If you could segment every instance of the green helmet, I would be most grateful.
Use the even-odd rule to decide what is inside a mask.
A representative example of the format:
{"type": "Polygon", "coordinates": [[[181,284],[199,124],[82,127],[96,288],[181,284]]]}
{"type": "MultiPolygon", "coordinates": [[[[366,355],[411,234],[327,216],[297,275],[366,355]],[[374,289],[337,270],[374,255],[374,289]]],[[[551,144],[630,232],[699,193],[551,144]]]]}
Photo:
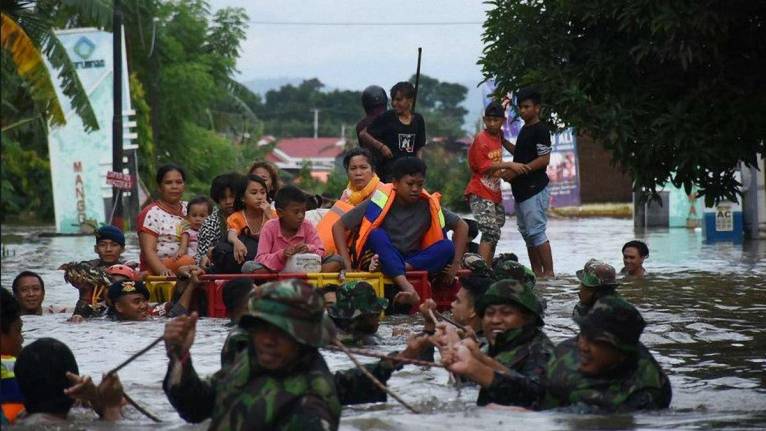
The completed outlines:
{"type": "Polygon", "coordinates": [[[388,300],[384,298],[378,298],[373,288],[369,283],[362,281],[350,281],[344,283],[336,292],[337,302],[328,309],[328,314],[334,319],[352,320],[360,316],[369,315],[378,315],[388,307],[388,300]]]}
{"type": "Polygon", "coordinates": [[[576,276],[585,287],[615,287],[619,284],[616,281],[616,271],[614,267],[602,261],[594,259],[588,260],[583,269],[576,272],[576,276]]]}
{"type": "Polygon", "coordinates": [[[240,326],[246,329],[252,327],[255,322],[262,320],[275,326],[287,333],[300,343],[315,347],[322,347],[331,343],[335,339],[336,331],[331,319],[324,312],[324,301],[320,295],[316,293],[313,287],[302,281],[294,279],[271,282],[255,288],[250,295],[248,302],[248,312],[240,319],[240,326]]]}
{"type": "Polygon", "coordinates": [[[533,271],[525,266],[511,259],[503,259],[504,254],[493,260],[493,270],[498,280],[507,279],[513,279],[533,289],[536,285],[536,277],[533,271]]]}
{"type": "Polygon", "coordinates": [[[591,340],[605,342],[626,353],[633,354],[638,352],[640,336],[646,324],[640,313],[633,305],[616,295],[609,295],[599,299],[580,323],[580,333],[591,340]]]}
{"type": "Polygon", "coordinates": [[[507,279],[494,282],[479,299],[476,308],[479,316],[483,317],[486,310],[490,305],[511,304],[517,305],[531,312],[538,318],[540,323],[542,323],[543,317],[543,306],[540,300],[529,285],[523,284],[513,279],[507,279]]]}

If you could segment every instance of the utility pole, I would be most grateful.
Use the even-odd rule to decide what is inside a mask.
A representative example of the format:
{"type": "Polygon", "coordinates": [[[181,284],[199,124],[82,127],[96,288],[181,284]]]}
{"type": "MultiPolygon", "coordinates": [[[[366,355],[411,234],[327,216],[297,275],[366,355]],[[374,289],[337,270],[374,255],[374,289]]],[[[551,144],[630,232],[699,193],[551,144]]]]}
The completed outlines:
{"type": "Polygon", "coordinates": [[[319,109],[313,108],[310,112],[314,112],[314,139],[318,139],[318,129],[319,123],[318,119],[319,109]]]}
{"type": "MultiPolygon", "coordinates": [[[[121,0],[114,0],[113,9],[113,126],[113,132],[112,136],[113,142],[113,150],[112,171],[122,173],[123,141],[122,106],[122,23],[121,0]]],[[[113,215],[111,224],[123,230],[124,225],[123,220],[123,211],[121,199],[122,193],[117,187],[113,187],[112,194],[113,215]]]]}

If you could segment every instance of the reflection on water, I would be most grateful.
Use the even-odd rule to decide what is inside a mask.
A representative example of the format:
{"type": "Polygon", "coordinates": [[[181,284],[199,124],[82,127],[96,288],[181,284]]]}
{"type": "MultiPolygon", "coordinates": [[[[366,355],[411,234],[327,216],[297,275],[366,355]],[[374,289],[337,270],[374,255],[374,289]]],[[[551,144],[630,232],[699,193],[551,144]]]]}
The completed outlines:
{"type": "MultiPolygon", "coordinates": [[[[546,331],[555,342],[571,336],[577,331],[569,315],[577,299],[577,283],[573,275],[589,257],[604,259],[619,268],[621,244],[637,236],[649,243],[651,254],[645,265],[652,275],[648,280],[623,284],[619,291],[640,309],[648,324],[642,339],[668,373],[673,385],[673,400],[670,411],[610,416],[577,416],[552,412],[520,413],[475,407],[476,389],[468,386],[459,390],[449,385],[446,372],[409,366],[394,375],[389,386],[426,414],[414,416],[394,402],[345,408],[342,429],[386,429],[443,430],[446,424],[455,429],[499,428],[568,430],[585,429],[638,429],[699,428],[766,429],[766,331],[763,324],[766,313],[766,242],[754,242],[739,246],[727,244],[703,245],[700,232],[681,229],[651,231],[635,236],[630,220],[587,219],[579,220],[551,220],[549,227],[558,279],[545,283],[538,288],[547,301],[546,331]]],[[[122,324],[102,321],[78,325],[66,324],[67,314],[24,318],[25,343],[44,336],[56,337],[72,348],[83,373],[99,376],[162,333],[163,321],[122,324]]],[[[46,282],[46,304],[73,305],[77,292],[63,282],[63,273],[54,269],[65,261],[92,258],[94,240],[90,237],[38,238],[39,229],[4,228],[2,242],[11,254],[2,260],[2,285],[8,289],[15,274],[24,269],[39,271],[46,282]]],[[[156,426],[132,409],[127,409],[128,419],[116,426],[93,423],[91,412],[75,411],[77,426],[111,428],[205,429],[205,425],[185,425],[172,409],[160,388],[167,360],[161,345],[127,367],[120,375],[127,392],[166,420],[156,426]]],[[[225,320],[202,319],[192,353],[195,366],[202,376],[218,370],[220,349],[226,333],[225,320]]],[[[417,320],[408,316],[388,319],[380,329],[385,343],[380,349],[388,352],[401,347],[405,336],[392,336],[393,328],[417,328],[417,320]]],[[[499,250],[516,252],[526,262],[524,247],[511,218],[504,231],[499,250]]],[[[324,352],[332,370],[352,367],[351,362],[340,353],[324,352]]],[[[137,259],[137,242],[134,235],[128,237],[127,257],[137,259]]]]}

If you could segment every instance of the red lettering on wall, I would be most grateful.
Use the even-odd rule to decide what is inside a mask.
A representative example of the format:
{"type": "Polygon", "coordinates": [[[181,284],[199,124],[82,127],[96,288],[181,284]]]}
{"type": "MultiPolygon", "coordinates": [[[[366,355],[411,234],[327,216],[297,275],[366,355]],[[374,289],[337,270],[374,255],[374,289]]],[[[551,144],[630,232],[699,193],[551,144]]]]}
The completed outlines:
{"type": "Polygon", "coordinates": [[[75,191],[77,211],[77,218],[79,223],[82,224],[86,221],[85,202],[85,198],[84,183],[81,176],[78,172],[82,172],[82,167],[81,160],[73,163],[73,168],[76,173],[75,182],[75,191]]]}

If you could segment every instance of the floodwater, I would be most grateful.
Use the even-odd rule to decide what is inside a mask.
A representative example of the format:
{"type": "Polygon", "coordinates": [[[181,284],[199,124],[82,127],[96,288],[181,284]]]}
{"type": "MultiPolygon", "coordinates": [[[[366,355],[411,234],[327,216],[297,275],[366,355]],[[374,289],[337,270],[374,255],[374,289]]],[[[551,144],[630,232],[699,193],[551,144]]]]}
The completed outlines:
{"type": "MultiPolygon", "coordinates": [[[[631,221],[599,218],[550,220],[549,231],[558,279],[539,285],[539,292],[547,299],[546,331],[555,343],[575,334],[576,328],[569,315],[577,300],[575,272],[591,257],[603,259],[621,268],[620,249],[624,242],[638,236],[648,242],[652,254],[645,264],[651,275],[648,280],[623,284],[619,291],[639,308],[648,324],[642,338],[670,377],[674,391],[671,408],[665,411],[606,416],[580,416],[550,412],[516,412],[475,407],[477,389],[451,387],[443,370],[407,366],[388,382],[391,388],[425,414],[413,415],[392,400],[387,403],[344,408],[341,429],[425,430],[503,428],[547,430],[603,429],[766,429],[766,242],[704,245],[700,230],[673,229],[634,233],[631,221]]],[[[54,337],[66,343],[74,352],[82,373],[99,376],[163,333],[163,322],[122,323],[99,321],[77,325],[66,323],[67,314],[24,317],[25,344],[41,337],[54,337]]],[[[46,304],[71,306],[76,300],[76,290],[65,284],[57,265],[67,261],[89,259],[94,255],[92,237],[41,238],[37,235],[46,228],[3,228],[2,242],[7,254],[2,261],[2,285],[9,289],[14,275],[25,268],[41,273],[46,283],[46,304]]],[[[116,425],[96,423],[92,413],[82,410],[74,411],[74,428],[145,429],[204,429],[207,425],[186,425],[167,402],[160,385],[168,362],[160,345],[122,370],[120,376],[127,393],[147,406],[165,421],[157,426],[131,408],[125,408],[127,418],[116,425]]],[[[223,319],[204,319],[199,322],[196,341],[192,349],[193,364],[202,376],[218,370],[219,353],[227,331],[223,319]]],[[[406,339],[401,330],[420,328],[416,317],[389,318],[381,328],[383,352],[400,348],[406,339]]],[[[516,252],[524,263],[528,262],[513,219],[505,227],[499,250],[516,252]]],[[[341,353],[324,352],[331,369],[340,370],[353,366],[341,353]]],[[[127,257],[137,258],[137,241],[133,235],[128,240],[127,257]]]]}

